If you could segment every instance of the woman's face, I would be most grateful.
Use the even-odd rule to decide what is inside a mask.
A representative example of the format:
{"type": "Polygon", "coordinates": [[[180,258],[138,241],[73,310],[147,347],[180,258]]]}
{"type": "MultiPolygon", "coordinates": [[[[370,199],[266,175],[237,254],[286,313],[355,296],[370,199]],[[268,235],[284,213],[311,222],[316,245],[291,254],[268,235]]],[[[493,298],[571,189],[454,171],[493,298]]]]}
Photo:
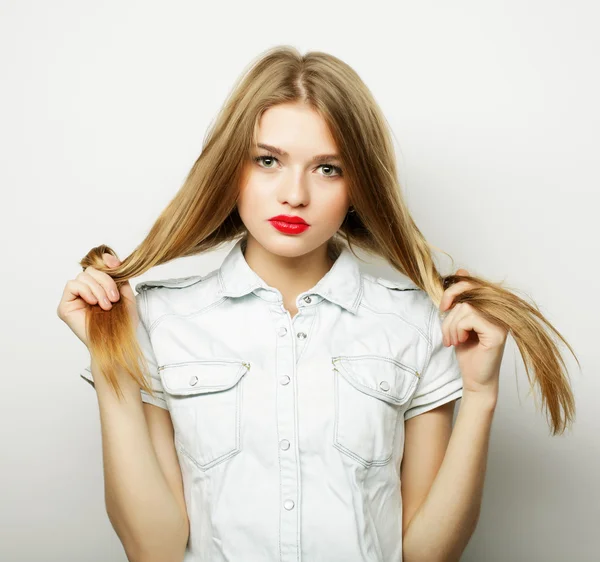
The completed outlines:
{"type": "Polygon", "coordinates": [[[343,170],[339,159],[330,157],[314,161],[313,158],[322,155],[336,155],[337,148],[325,123],[318,113],[305,105],[297,103],[286,103],[269,108],[262,116],[258,124],[258,145],[253,148],[249,161],[246,165],[237,205],[239,214],[251,237],[268,251],[281,256],[293,257],[305,254],[325,244],[338,230],[342,224],[350,204],[343,170]],[[292,233],[277,228],[270,219],[278,215],[290,215],[302,218],[309,226],[302,231],[292,233]]]}

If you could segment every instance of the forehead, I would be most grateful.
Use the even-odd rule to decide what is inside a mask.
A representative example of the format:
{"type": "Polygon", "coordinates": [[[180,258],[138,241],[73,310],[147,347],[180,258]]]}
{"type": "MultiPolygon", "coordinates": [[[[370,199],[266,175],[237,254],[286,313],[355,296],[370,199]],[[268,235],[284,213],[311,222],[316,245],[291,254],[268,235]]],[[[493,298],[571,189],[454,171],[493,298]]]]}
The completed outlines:
{"type": "Polygon", "coordinates": [[[337,152],[337,146],[326,122],[318,112],[305,104],[297,103],[287,103],[274,106],[266,110],[258,120],[255,132],[255,141],[279,147],[290,153],[308,151],[311,155],[324,152],[337,152]]]}

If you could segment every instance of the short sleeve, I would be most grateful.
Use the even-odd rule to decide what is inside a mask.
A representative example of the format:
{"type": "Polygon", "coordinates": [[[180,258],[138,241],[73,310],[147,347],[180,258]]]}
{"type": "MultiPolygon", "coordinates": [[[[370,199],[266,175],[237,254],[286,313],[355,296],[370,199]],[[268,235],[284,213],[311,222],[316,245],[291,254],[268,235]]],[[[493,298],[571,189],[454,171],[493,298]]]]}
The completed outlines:
{"type": "MultiPolygon", "coordinates": [[[[157,361],[152,346],[146,322],[146,291],[141,291],[136,297],[136,302],[140,321],[137,328],[137,339],[148,365],[150,372],[150,385],[156,395],[154,397],[142,389],[140,390],[142,401],[148,403],[158,406],[164,409],[169,409],[164,398],[164,392],[158,371],[157,361]]],[[[80,372],[80,376],[95,388],[90,363],[80,372]]]]}
{"type": "Polygon", "coordinates": [[[429,339],[428,354],[415,392],[404,414],[405,421],[415,416],[426,412],[451,401],[463,397],[463,381],[456,355],[454,346],[443,346],[442,317],[438,309],[432,301],[428,325],[428,335],[429,339]]]}

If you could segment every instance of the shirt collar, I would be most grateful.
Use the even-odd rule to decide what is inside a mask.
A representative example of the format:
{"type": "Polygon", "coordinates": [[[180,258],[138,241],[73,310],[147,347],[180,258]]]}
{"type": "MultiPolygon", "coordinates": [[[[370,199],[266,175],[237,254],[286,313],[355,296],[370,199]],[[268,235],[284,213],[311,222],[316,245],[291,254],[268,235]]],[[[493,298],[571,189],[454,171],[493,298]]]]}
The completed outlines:
{"type": "MultiPolygon", "coordinates": [[[[298,299],[316,295],[336,304],[356,314],[363,291],[363,286],[360,268],[357,260],[345,244],[340,244],[339,252],[334,253],[335,260],[331,268],[317,283],[314,287],[298,295],[298,299]]],[[[237,241],[227,255],[218,271],[219,287],[219,296],[241,297],[251,292],[266,296],[268,300],[281,300],[282,296],[279,290],[270,286],[250,268],[243,253],[247,238],[243,237],[237,241]]]]}

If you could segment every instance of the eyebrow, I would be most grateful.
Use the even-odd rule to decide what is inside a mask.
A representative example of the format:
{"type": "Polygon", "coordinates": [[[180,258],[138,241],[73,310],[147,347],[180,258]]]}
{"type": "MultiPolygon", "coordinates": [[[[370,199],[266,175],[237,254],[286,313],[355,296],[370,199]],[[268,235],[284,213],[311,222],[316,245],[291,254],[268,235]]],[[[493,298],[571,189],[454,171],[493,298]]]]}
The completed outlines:
{"type": "MultiPolygon", "coordinates": [[[[336,160],[341,162],[341,157],[337,154],[321,154],[313,157],[310,161],[311,164],[320,163],[325,163],[331,160],[336,160]]],[[[270,151],[280,156],[285,157],[290,155],[287,152],[280,148],[270,145],[262,143],[258,143],[256,147],[265,149],[270,151]]]]}

